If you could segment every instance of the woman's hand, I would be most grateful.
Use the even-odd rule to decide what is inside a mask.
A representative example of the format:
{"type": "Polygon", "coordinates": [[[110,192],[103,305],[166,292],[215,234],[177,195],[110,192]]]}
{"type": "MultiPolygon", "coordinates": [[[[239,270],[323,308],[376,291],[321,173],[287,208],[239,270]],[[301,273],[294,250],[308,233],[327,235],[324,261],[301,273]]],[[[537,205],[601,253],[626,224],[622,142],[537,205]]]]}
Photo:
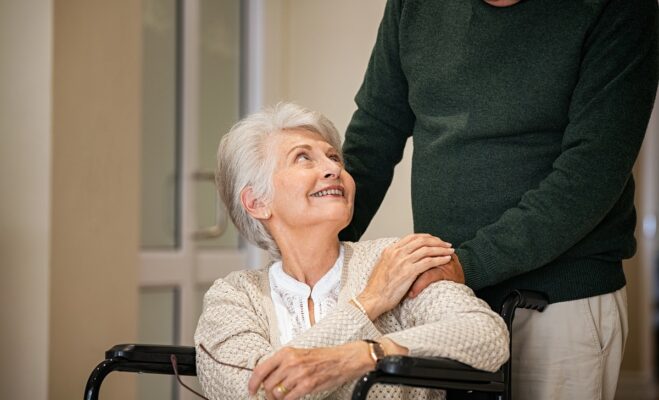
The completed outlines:
{"type": "Polygon", "coordinates": [[[254,395],[262,385],[267,399],[283,399],[288,400],[297,399],[307,394],[319,392],[330,389],[357,378],[374,367],[373,361],[369,355],[368,345],[364,342],[359,341],[329,348],[301,349],[285,347],[278,351],[273,356],[257,366],[254,370],[248,384],[249,394],[254,395]]]}
{"type": "Polygon", "coordinates": [[[445,242],[438,238],[428,234],[411,234],[385,249],[382,254],[369,279],[367,286],[357,298],[367,312],[369,318],[373,320],[383,313],[395,307],[406,294],[419,275],[430,269],[441,266],[449,262],[454,251],[450,243],[445,242]]]}

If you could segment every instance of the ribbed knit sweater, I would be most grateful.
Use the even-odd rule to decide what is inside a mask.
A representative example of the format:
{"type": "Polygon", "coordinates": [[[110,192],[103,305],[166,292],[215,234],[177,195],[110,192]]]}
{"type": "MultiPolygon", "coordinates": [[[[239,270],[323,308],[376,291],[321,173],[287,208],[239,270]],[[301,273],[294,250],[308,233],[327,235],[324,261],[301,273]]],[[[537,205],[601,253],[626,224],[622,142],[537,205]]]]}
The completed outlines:
{"type": "MultiPolygon", "coordinates": [[[[383,249],[395,242],[395,238],[346,244],[338,303],[332,311],[310,328],[297,336],[285,346],[300,348],[329,347],[363,339],[377,339],[385,336],[410,350],[410,355],[447,357],[487,371],[497,370],[508,359],[508,332],[502,319],[495,313],[466,286],[450,282],[439,282],[432,285],[415,299],[406,299],[396,308],[383,314],[372,322],[348,300],[362,292],[383,249]]],[[[248,399],[247,384],[251,372],[217,364],[198,347],[202,343],[218,360],[251,368],[281,348],[277,320],[273,307],[267,268],[259,271],[240,271],[218,280],[205,295],[203,311],[195,334],[195,344],[197,348],[197,372],[204,392],[211,399],[248,399]]],[[[369,399],[380,400],[409,399],[440,399],[444,397],[442,391],[377,385],[369,394],[369,399]]],[[[348,382],[333,390],[303,397],[307,399],[349,399],[355,382],[348,382]]],[[[266,398],[261,390],[258,398],[266,398]]]]}
{"type": "Polygon", "coordinates": [[[413,136],[412,199],[415,232],[428,232],[454,244],[468,284],[495,308],[513,287],[545,291],[552,303],[613,292],[626,284],[621,261],[635,254],[634,182],[631,171],[641,145],[657,88],[657,0],[526,0],[507,8],[493,7],[481,0],[389,0],[362,86],[355,99],[358,107],[347,130],[344,151],[347,168],[357,182],[355,217],[341,237],[348,240],[358,240],[377,210],[391,182],[395,165],[400,161],[407,138],[413,136]]]}

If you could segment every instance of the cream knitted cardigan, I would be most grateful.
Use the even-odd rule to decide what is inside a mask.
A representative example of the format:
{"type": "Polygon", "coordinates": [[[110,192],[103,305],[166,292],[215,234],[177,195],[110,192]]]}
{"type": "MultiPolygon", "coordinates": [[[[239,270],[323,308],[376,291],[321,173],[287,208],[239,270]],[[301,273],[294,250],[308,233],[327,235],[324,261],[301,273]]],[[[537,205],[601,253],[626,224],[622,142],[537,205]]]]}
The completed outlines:
{"type": "MultiPolygon", "coordinates": [[[[328,347],[362,339],[377,339],[384,336],[409,349],[412,356],[437,356],[450,358],[483,370],[494,371],[508,359],[508,333],[503,320],[482,301],[467,286],[445,281],[434,283],[414,299],[406,299],[396,308],[383,314],[372,322],[348,300],[362,291],[382,251],[398,239],[381,239],[355,243],[344,242],[345,250],[339,299],[335,309],[313,326],[293,339],[287,346],[299,348],[328,347]]],[[[198,347],[201,343],[219,360],[251,368],[280,349],[278,327],[270,294],[267,268],[260,270],[246,270],[232,273],[224,279],[218,279],[205,295],[203,311],[195,334],[195,344],[197,348],[197,373],[204,392],[210,399],[248,399],[247,384],[251,372],[216,364],[198,347]]],[[[441,391],[378,385],[370,391],[369,399],[432,399],[445,397],[441,391]]],[[[330,391],[305,396],[305,399],[349,399],[355,382],[349,382],[330,391]]],[[[265,398],[262,390],[257,397],[265,398]]]]}

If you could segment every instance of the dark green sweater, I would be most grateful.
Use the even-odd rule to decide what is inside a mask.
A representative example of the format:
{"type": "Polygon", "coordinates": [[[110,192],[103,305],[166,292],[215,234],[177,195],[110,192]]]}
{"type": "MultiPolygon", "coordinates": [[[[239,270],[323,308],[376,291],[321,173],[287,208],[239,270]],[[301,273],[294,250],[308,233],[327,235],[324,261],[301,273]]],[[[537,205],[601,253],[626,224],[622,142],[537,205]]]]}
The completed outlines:
{"type": "Polygon", "coordinates": [[[630,173],[643,139],[657,87],[657,0],[527,0],[507,8],[495,8],[479,0],[390,0],[387,5],[363,84],[356,97],[357,109],[348,128],[344,150],[347,167],[358,185],[354,221],[342,234],[342,239],[355,240],[361,236],[383,199],[408,137],[413,136],[412,199],[415,231],[432,233],[454,244],[468,284],[494,307],[512,287],[546,291],[552,303],[612,292],[626,284],[621,261],[635,253],[634,181],[630,173]]]}

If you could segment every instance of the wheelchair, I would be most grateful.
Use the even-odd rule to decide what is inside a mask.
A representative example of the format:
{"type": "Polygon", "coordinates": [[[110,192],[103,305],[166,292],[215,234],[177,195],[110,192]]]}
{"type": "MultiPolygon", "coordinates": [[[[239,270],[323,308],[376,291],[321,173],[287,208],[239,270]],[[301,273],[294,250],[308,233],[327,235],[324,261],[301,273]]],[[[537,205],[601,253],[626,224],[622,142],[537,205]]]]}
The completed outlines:
{"type": "MultiPolygon", "coordinates": [[[[465,399],[512,400],[512,367],[510,358],[498,371],[492,372],[478,370],[456,361],[444,358],[431,357],[388,356],[379,361],[374,370],[362,376],[355,385],[352,396],[352,400],[365,400],[370,389],[376,384],[386,384],[446,390],[448,399],[465,399]]],[[[190,346],[173,346],[130,344],[115,345],[105,353],[105,359],[91,373],[85,388],[84,400],[98,400],[101,385],[105,377],[112,371],[176,375],[196,376],[195,348],[190,346]]],[[[515,310],[521,308],[543,312],[549,301],[544,293],[525,290],[515,290],[507,296],[499,312],[506,324],[510,335],[510,346],[512,351],[512,326],[515,310]]]]}

